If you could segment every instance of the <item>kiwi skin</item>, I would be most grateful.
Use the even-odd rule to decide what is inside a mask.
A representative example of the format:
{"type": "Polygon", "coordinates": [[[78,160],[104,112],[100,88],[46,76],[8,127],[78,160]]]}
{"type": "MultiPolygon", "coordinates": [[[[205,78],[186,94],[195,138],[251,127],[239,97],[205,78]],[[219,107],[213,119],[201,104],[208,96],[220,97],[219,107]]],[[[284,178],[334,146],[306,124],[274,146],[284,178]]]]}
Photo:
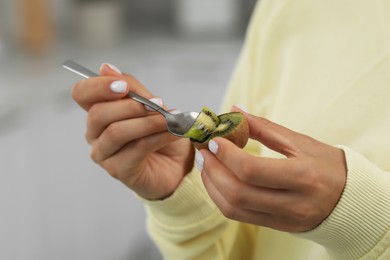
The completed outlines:
{"type": "MultiPolygon", "coordinates": [[[[219,135],[213,136],[209,140],[208,138],[205,142],[199,143],[201,142],[192,142],[195,148],[199,150],[204,149],[208,149],[208,143],[211,139],[215,137],[222,137],[229,140],[239,147],[239,148],[243,148],[247,143],[249,138],[249,126],[247,120],[244,115],[242,115],[242,119],[240,123],[233,129],[227,134],[223,135],[219,135]]],[[[228,117],[228,116],[233,113],[228,113],[226,114],[220,116],[224,116],[228,117]]],[[[241,113],[239,112],[232,112],[235,113],[241,113]]]]}

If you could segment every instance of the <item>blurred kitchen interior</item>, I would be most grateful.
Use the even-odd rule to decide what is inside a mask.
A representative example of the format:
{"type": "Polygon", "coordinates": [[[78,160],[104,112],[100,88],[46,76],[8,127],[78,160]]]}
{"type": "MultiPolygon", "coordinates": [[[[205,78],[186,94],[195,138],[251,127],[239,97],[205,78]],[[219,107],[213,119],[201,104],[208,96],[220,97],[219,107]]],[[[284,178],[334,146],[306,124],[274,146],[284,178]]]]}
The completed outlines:
{"type": "Polygon", "coordinates": [[[70,96],[71,87],[80,78],[61,68],[60,64],[67,59],[73,59],[97,71],[102,62],[109,62],[136,76],[157,96],[162,97],[167,107],[198,111],[204,104],[218,111],[223,94],[241,47],[245,31],[255,0],[77,0],[0,0],[0,240],[0,259],[30,260],[69,259],[121,260],[128,259],[162,259],[148,236],[145,227],[145,213],[142,205],[130,191],[117,181],[112,179],[99,167],[92,162],[89,156],[89,148],[84,139],[86,113],[76,106],[70,96]]]}

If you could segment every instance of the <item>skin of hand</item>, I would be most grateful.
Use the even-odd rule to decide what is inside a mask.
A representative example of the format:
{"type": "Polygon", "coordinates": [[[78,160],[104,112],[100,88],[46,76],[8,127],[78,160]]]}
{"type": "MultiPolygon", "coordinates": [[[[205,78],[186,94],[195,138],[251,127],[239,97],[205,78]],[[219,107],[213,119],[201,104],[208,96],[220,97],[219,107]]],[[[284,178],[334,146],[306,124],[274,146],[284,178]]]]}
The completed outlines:
{"type": "Polygon", "coordinates": [[[247,118],[250,128],[250,137],[260,142],[269,148],[284,155],[285,158],[274,158],[256,157],[245,152],[226,139],[216,138],[209,143],[209,150],[201,150],[197,156],[197,163],[202,170],[202,179],[211,198],[227,218],[239,221],[289,232],[303,232],[313,229],[325,220],[330,214],[338,202],[344,188],[346,180],[346,166],[344,154],[342,150],[315,140],[310,137],[290,130],[265,119],[251,115],[233,106],[233,110],[243,112],[247,118]]]}
{"type": "Polygon", "coordinates": [[[91,156],[94,161],[101,166],[113,177],[119,180],[142,197],[153,200],[166,198],[173,193],[183,178],[193,168],[194,154],[194,149],[189,140],[175,137],[166,130],[166,120],[156,112],[147,110],[145,106],[127,97],[128,90],[130,90],[149,99],[154,97],[142,84],[133,77],[114,69],[109,65],[103,64],[100,70],[101,76],[83,80],[75,84],[72,90],[72,97],[84,110],[88,112],[86,138],[92,148],[91,156]],[[114,85],[118,86],[118,81],[122,87],[120,90],[112,91],[114,85]]]}

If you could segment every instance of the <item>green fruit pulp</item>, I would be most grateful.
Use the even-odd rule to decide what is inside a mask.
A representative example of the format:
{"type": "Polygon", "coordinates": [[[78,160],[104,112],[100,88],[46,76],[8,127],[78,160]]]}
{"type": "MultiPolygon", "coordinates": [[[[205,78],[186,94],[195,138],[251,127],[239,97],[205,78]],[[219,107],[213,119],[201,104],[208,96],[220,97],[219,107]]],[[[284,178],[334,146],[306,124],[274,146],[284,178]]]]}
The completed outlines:
{"type": "Polygon", "coordinates": [[[203,107],[202,111],[200,112],[193,125],[190,129],[184,136],[190,138],[190,139],[198,142],[202,142],[210,136],[212,132],[216,129],[220,122],[220,120],[218,116],[210,109],[206,107],[203,107]]]}
{"type": "Polygon", "coordinates": [[[241,113],[237,112],[233,112],[224,114],[218,116],[212,111],[208,108],[204,107],[200,113],[194,124],[190,129],[190,130],[184,135],[192,140],[190,141],[202,143],[207,142],[213,138],[219,136],[225,136],[231,133],[234,128],[242,122],[244,117],[241,113]]]}

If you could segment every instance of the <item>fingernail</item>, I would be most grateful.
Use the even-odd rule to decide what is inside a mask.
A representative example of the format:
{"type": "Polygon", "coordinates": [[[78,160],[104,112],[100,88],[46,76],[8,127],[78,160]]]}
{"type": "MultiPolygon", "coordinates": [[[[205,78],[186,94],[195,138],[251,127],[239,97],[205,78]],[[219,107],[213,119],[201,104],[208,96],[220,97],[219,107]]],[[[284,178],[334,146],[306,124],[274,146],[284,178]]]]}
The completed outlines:
{"type": "Polygon", "coordinates": [[[243,110],[241,111],[248,113],[247,109],[243,106],[242,105],[234,104],[233,106],[239,109],[239,110],[243,110]]]}
{"type": "Polygon", "coordinates": [[[200,152],[196,150],[195,159],[196,164],[197,168],[200,171],[198,172],[202,172],[203,168],[204,160],[203,156],[200,152]]]}
{"type": "Polygon", "coordinates": [[[218,145],[214,140],[210,140],[208,144],[208,147],[210,151],[214,154],[216,154],[218,150],[218,145]]]}
{"type": "MultiPolygon", "coordinates": [[[[163,106],[163,103],[161,98],[152,98],[148,100],[150,101],[161,107],[163,106]]],[[[150,108],[150,107],[145,105],[145,108],[150,111],[155,111],[154,109],[150,108]]]]}
{"type": "Polygon", "coordinates": [[[123,81],[115,81],[111,83],[110,88],[114,93],[125,93],[127,89],[127,82],[123,81]]]}
{"type": "Polygon", "coordinates": [[[100,68],[100,71],[104,65],[107,65],[109,68],[117,73],[122,74],[121,70],[117,67],[109,63],[103,63],[100,68]]]}

